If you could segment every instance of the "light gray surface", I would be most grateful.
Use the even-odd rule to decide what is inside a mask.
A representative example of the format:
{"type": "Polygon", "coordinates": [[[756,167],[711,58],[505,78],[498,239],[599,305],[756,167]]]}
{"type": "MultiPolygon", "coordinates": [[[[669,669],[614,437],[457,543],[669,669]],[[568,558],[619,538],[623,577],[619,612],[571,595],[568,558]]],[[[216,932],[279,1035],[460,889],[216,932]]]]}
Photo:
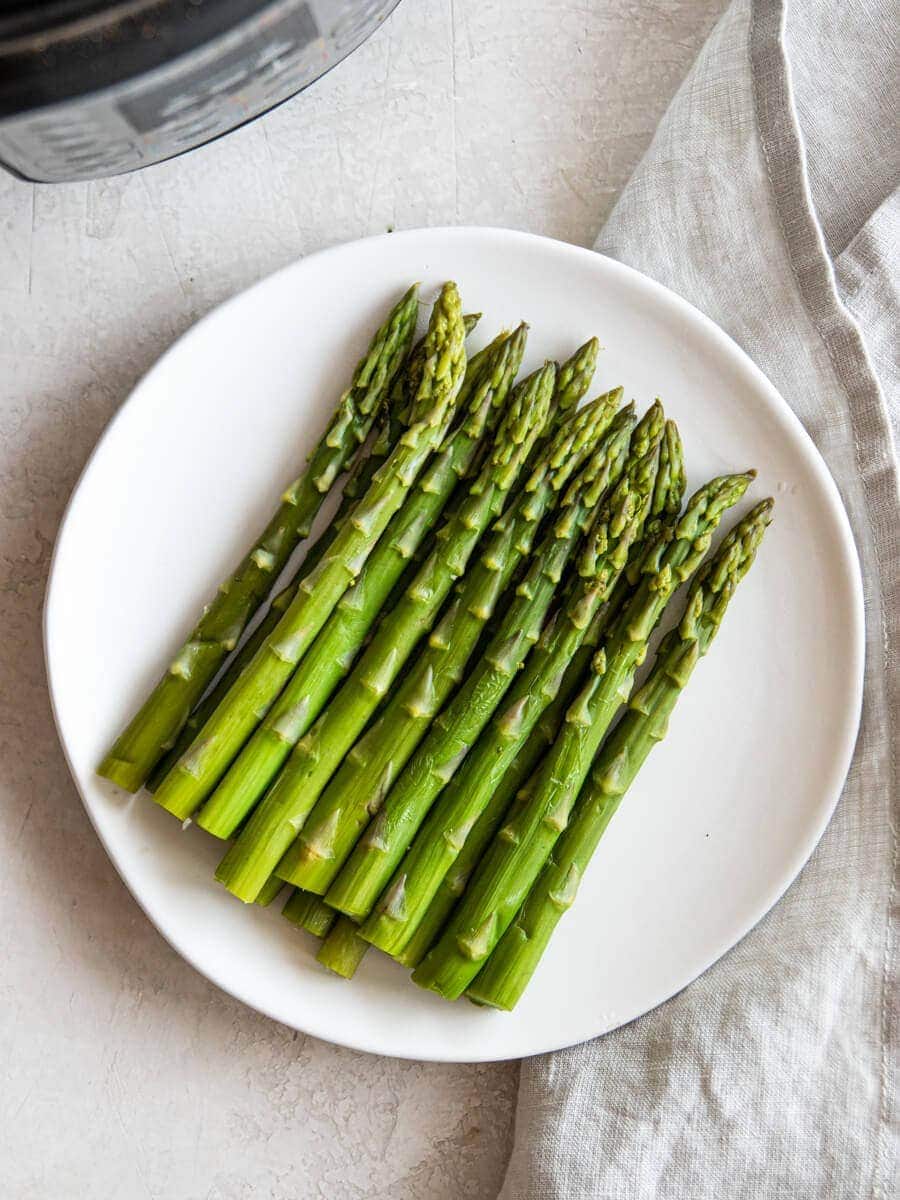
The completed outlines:
{"type": "Polygon", "coordinates": [[[516,1067],[442,1067],[380,1060],[300,1037],[238,1006],[181,962],[146,921],[104,857],[68,778],[50,718],[40,643],[40,606],[53,539],[67,497],[94,442],[131,387],[173,338],[219,301],[295,257],[332,243],[395,228],[459,222],[510,225],[590,245],[723,4],[721,0],[681,0],[657,7],[605,0],[569,6],[550,0],[406,0],[382,32],[308,94],[214,145],[137,175],[92,184],[34,188],[0,175],[0,751],[0,830],[4,867],[0,881],[0,1063],[0,1192],[17,1200],[328,1198],[494,1197],[510,1146],[516,1067]]]}

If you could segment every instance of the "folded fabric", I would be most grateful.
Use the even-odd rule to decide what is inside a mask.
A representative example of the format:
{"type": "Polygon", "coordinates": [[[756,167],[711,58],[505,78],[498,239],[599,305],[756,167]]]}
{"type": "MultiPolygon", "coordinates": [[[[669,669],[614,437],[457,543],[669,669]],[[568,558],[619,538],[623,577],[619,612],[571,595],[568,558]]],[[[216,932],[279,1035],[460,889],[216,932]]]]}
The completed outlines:
{"type": "Polygon", "coordinates": [[[895,1194],[898,1131],[895,1096],[898,1038],[894,952],[897,848],[900,579],[900,507],[890,414],[898,422],[900,389],[898,234],[900,230],[897,11],[889,1],[735,0],[710,37],[596,245],[671,287],[725,328],[761,367],[804,422],[838,482],[853,527],[866,583],[867,662],[864,716],[854,760],[839,808],[813,858],[775,910],[718,964],[668,1004],[597,1041],[522,1063],[515,1141],[501,1200],[741,1200],[818,1200],[895,1194]]]}

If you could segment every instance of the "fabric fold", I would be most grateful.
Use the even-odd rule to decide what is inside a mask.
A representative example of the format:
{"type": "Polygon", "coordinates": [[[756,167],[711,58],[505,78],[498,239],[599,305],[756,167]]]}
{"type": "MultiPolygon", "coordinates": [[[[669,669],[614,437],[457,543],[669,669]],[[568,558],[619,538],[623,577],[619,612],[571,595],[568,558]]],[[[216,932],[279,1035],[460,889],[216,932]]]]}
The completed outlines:
{"type": "Polygon", "coordinates": [[[888,113],[897,111],[895,14],[882,0],[833,6],[822,0],[787,5],[771,0],[735,0],[712,33],[599,238],[597,248],[667,284],[727,330],[768,375],[810,432],[838,484],[853,527],[864,574],[867,627],[866,698],[856,753],[838,811],[809,865],[769,916],[701,979],[659,1009],[597,1041],[522,1063],[515,1145],[501,1200],[655,1200],[716,1198],[889,1196],[897,1160],[895,954],[900,590],[900,514],[896,457],[887,397],[897,395],[897,141],[888,113]],[[844,161],[861,161],[841,145],[858,126],[868,165],[857,202],[847,204],[844,161]],[[826,88],[817,108],[813,89],[824,47],[842,68],[827,79],[834,94],[830,121],[826,88]],[[815,113],[806,141],[802,113],[815,113]]]}

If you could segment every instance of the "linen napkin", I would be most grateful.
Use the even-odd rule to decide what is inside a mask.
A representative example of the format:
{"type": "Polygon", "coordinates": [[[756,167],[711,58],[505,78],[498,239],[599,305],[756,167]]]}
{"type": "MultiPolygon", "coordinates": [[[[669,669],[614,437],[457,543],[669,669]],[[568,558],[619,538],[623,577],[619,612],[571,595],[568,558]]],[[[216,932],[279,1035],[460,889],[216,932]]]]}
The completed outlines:
{"type": "Polygon", "coordinates": [[[895,1102],[898,1035],[895,964],[897,813],[898,624],[900,620],[900,511],[890,415],[898,417],[898,289],[898,19],[892,0],[799,0],[735,0],[710,37],[596,245],[671,287],[724,327],[763,369],[806,425],[839,485],[853,527],[865,579],[867,662],[863,721],[853,764],[839,808],[817,852],[780,904],[733,951],[677,997],[630,1025],[590,1044],[523,1062],[513,1151],[501,1200],[660,1200],[889,1197],[895,1192],[898,1129],[895,1102]]]}

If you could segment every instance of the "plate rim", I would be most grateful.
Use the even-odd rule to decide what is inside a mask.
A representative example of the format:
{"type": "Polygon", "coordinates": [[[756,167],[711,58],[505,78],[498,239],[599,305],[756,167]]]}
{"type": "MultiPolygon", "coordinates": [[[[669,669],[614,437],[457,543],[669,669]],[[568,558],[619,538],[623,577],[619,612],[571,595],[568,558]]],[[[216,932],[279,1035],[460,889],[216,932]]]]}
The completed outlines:
{"type": "Polygon", "coordinates": [[[683,991],[744,940],[781,899],[799,877],[825,833],[840,800],[852,762],[861,722],[865,674],[866,629],[863,582],[859,554],[849,517],[828,464],[794,410],[747,352],[718,324],[675,291],[633,267],[596,250],[535,233],[498,226],[454,225],[425,227],[378,234],[326,246],[283,265],[215,305],[177,337],[135,383],[98,438],[72,488],[57,529],[43,597],[42,632],[44,662],[53,721],[66,764],[91,825],[113,867],[143,913],[177,955],[221,991],[277,1023],[332,1044],[367,1053],[409,1061],[444,1063],[471,1063],[511,1061],[562,1050],[625,1027],[683,991]],[[777,877],[739,936],[710,956],[689,978],[670,991],[665,988],[640,1013],[585,1036],[558,1036],[519,1054],[420,1053],[386,1050],[362,1035],[337,1038],[313,1018],[301,1024],[288,1021],[196,961],[194,955],[151,909],[124,873],[95,816],[93,803],[82,788],[62,728],[49,645],[58,561],[77,497],[114,429],[154,375],[164,368],[164,364],[211,320],[275,278],[301,269],[308,262],[349,252],[360,246],[389,241],[412,241],[423,238],[494,238],[524,245],[541,245],[583,262],[602,263],[603,267],[693,322],[725,350],[793,427],[826,497],[839,539],[841,573],[848,582],[852,623],[848,633],[849,672],[847,714],[827,786],[832,797],[814,828],[799,846],[788,867],[777,877]]]}

